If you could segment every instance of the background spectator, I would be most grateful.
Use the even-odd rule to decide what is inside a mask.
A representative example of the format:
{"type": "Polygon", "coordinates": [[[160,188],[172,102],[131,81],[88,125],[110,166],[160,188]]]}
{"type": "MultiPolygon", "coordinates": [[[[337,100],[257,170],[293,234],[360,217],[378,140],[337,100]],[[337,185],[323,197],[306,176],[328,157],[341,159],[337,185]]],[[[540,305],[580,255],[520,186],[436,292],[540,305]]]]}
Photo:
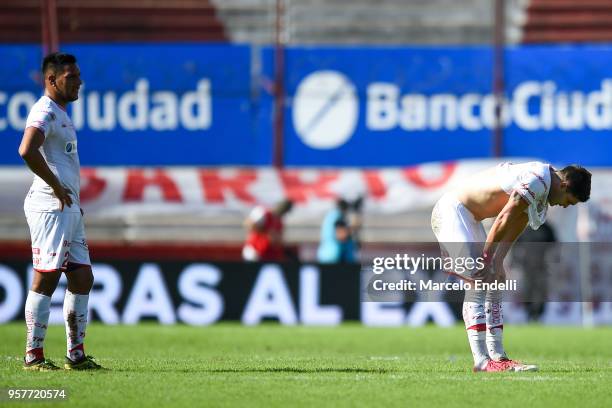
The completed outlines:
{"type": "Polygon", "coordinates": [[[358,246],[355,235],[359,228],[361,223],[361,218],[359,213],[362,201],[361,198],[352,203],[342,199],[337,200],[336,207],[327,213],[323,221],[321,228],[321,234],[319,247],[317,253],[317,260],[321,263],[333,263],[356,262],[358,246]]]}
{"type": "Polygon", "coordinates": [[[273,210],[269,209],[262,206],[258,206],[253,209],[245,220],[245,226],[247,230],[247,238],[244,246],[242,252],[243,259],[247,261],[282,261],[288,258],[285,250],[283,238],[283,230],[284,228],[282,218],[293,208],[293,202],[287,199],[279,202],[273,210]]]}

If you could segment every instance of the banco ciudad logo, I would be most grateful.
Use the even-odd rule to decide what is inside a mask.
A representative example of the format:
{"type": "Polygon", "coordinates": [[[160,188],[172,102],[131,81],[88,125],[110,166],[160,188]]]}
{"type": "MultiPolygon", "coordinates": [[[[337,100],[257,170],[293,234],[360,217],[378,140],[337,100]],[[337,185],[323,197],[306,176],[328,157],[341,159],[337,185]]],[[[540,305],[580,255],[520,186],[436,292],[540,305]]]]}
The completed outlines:
{"type": "Polygon", "coordinates": [[[304,144],[314,149],[326,150],[336,148],[346,143],[353,136],[359,117],[359,103],[355,87],[351,81],[340,72],[330,70],[314,71],[304,78],[298,86],[293,103],[292,118],[295,131],[304,144]]]}

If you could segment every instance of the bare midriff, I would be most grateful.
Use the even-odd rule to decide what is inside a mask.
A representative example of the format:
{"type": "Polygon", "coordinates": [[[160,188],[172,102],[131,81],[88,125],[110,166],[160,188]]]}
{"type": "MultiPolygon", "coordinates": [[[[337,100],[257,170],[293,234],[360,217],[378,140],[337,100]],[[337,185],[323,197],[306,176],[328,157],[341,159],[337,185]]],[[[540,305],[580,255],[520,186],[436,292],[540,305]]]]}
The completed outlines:
{"type": "Polygon", "coordinates": [[[480,221],[487,218],[496,217],[501,211],[508,201],[509,195],[501,188],[497,174],[497,168],[494,167],[478,173],[470,177],[453,191],[456,197],[473,215],[476,220],[480,221]]]}

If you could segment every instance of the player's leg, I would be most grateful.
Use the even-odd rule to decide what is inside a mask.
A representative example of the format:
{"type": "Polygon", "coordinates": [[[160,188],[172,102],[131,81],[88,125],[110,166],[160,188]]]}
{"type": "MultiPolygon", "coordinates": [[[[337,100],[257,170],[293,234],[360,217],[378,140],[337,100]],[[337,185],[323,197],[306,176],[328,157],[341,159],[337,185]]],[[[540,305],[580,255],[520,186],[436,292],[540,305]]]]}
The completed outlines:
{"type": "Polygon", "coordinates": [[[27,330],[24,369],[40,371],[52,370],[59,368],[50,361],[45,359],[44,352],[44,344],[50,311],[51,297],[57,286],[65,258],[68,250],[63,232],[61,216],[57,213],[39,213],[27,212],[26,217],[30,229],[32,245],[34,271],[32,284],[26,300],[25,309],[25,317],[27,330]]]}
{"type": "MultiPolygon", "coordinates": [[[[486,324],[486,344],[488,355],[490,359],[486,367],[481,371],[513,371],[517,372],[526,371],[537,371],[538,367],[534,365],[523,364],[517,361],[511,360],[507,357],[503,344],[503,291],[495,290],[487,291],[485,302],[486,324]]],[[[479,233],[479,239],[486,239],[484,228],[479,233]]]]}
{"type": "Polygon", "coordinates": [[[80,361],[85,357],[84,342],[88,317],[88,307],[89,293],[93,283],[93,275],[90,267],[92,266],[72,263],[68,263],[68,268],[65,273],[68,280],[68,286],[65,295],[63,309],[66,330],[67,342],[67,351],[66,356],[73,361],[80,361]]]}
{"type": "MultiPolygon", "coordinates": [[[[538,366],[528,365],[508,359],[504,350],[502,340],[503,330],[502,291],[489,292],[482,290],[466,290],[464,302],[464,319],[474,359],[474,371],[498,372],[503,371],[536,371],[538,366]]],[[[486,233],[482,224],[476,221],[466,208],[459,208],[459,215],[470,243],[469,256],[473,259],[481,256],[486,238],[486,233]]]]}
{"type": "Polygon", "coordinates": [[[470,347],[473,357],[475,370],[482,370],[487,366],[489,359],[486,344],[486,322],[485,303],[486,291],[478,290],[466,290],[463,306],[463,317],[470,347]]]}
{"type": "Polygon", "coordinates": [[[81,370],[88,369],[98,369],[102,367],[85,353],[84,340],[86,332],[88,320],[88,307],[89,293],[93,284],[93,273],[90,265],[79,264],[75,263],[69,263],[66,273],[68,280],[68,288],[65,296],[63,309],[66,329],[67,343],[67,353],[64,368],[69,369],[81,370]]]}
{"type": "MultiPolygon", "coordinates": [[[[474,220],[470,212],[455,198],[451,195],[444,195],[436,205],[432,214],[432,228],[440,244],[443,257],[449,257],[456,259],[471,256],[478,246],[473,244],[485,241],[479,234],[482,225],[474,220]]],[[[463,304],[463,315],[469,344],[474,360],[474,368],[478,370],[483,369],[489,361],[486,345],[486,320],[484,307],[486,292],[482,291],[471,290],[466,292],[463,304]]],[[[468,275],[457,273],[453,271],[447,271],[471,282],[470,271],[466,271],[468,275]]]]}
{"type": "MultiPolygon", "coordinates": [[[[490,362],[486,341],[487,332],[486,327],[486,290],[473,288],[465,292],[463,308],[463,316],[467,334],[474,361],[474,371],[486,370],[490,362]]],[[[482,223],[478,222],[466,207],[459,203],[456,210],[457,214],[457,225],[455,229],[459,235],[457,241],[461,240],[462,245],[457,248],[457,257],[465,259],[470,258],[475,260],[482,255],[486,238],[486,234],[482,223]]],[[[477,270],[466,270],[462,275],[473,283],[472,275],[477,270]]]]}
{"type": "Polygon", "coordinates": [[[501,291],[495,290],[497,291],[488,291],[485,304],[486,320],[486,324],[487,328],[486,333],[486,341],[488,353],[490,358],[496,361],[507,359],[507,355],[504,349],[503,342],[503,316],[502,295],[501,291]]]}
{"type": "Polygon", "coordinates": [[[26,338],[26,346],[24,362],[24,369],[42,371],[57,369],[52,363],[47,362],[44,355],[44,342],[46,335],[50,311],[51,297],[58,284],[61,273],[59,270],[43,272],[39,272],[35,270],[32,285],[27,297],[25,307],[25,318],[27,331],[26,338]]]}
{"type": "MultiPolygon", "coordinates": [[[[471,305],[471,307],[478,318],[478,334],[471,333],[468,327],[468,337],[477,339],[479,352],[484,352],[484,359],[476,360],[478,359],[474,358],[474,371],[486,371],[490,369],[490,355],[487,348],[490,335],[488,328],[489,316],[487,306],[487,291],[480,289],[472,289],[465,292],[464,307],[465,311],[466,305],[471,305]]],[[[487,235],[483,225],[479,222],[475,220],[473,216],[465,207],[461,206],[461,212],[471,244],[469,256],[473,259],[480,257],[484,249],[484,244],[487,239],[487,235]]],[[[469,324],[476,324],[473,316],[468,315],[467,319],[464,311],[464,319],[467,328],[469,324]]]]}
{"type": "Polygon", "coordinates": [[[503,342],[503,322],[502,291],[488,291],[485,305],[487,330],[486,331],[486,340],[488,353],[492,362],[499,363],[499,367],[505,371],[537,371],[538,367],[535,365],[521,363],[521,362],[509,359],[504,349],[503,342]]]}
{"type": "Polygon", "coordinates": [[[96,369],[101,367],[85,354],[84,341],[88,319],[88,304],[89,296],[94,280],[81,214],[75,214],[75,232],[71,244],[67,267],[65,272],[68,283],[64,301],[63,310],[66,330],[67,344],[66,358],[64,368],[69,369],[96,369]]]}

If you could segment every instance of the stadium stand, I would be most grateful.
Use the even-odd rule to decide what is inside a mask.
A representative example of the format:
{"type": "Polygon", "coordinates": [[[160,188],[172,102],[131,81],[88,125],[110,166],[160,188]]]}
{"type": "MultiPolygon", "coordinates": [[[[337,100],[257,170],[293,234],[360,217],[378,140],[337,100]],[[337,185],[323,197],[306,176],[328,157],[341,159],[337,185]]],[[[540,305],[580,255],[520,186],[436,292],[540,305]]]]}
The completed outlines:
{"type": "MultiPolygon", "coordinates": [[[[60,40],[65,43],[87,42],[192,41],[227,41],[223,26],[217,18],[214,6],[208,0],[181,0],[177,1],[159,0],[91,0],[87,1],[67,0],[57,0],[57,14],[60,40]]],[[[40,41],[41,33],[40,0],[3,0],[0,4],[0,43],[30,43],[40,41]]]]}
{"type": "MultiPolygon", "coordinates": [[[[423,0],[406,2],[401,0],[384,0],[373,3],[367,0],[354,0],[348,8],[345,0],[285,0],[286,15],[283,21],[287,43],[324,44],[481,44],[492,42],[494,1],[468,0],[423,0]]],[[[218,11],[218,15],[226,27],[229,38],[235,42],[270,43],[274,41],[276,0],[212,0],[218,11]]],[[[508,41],[512,43],[520,42],[522,26],[525,22],[525,10],[529,0],[506,0],[506,29],[508,41]]]]}
{"type": "Polygon", "coordinates": [[[275,34],[276,0],[211,0],[211,3],[215,5],[219,19],[221,20],[226,28],[226,33],[231,41],[241,43],[253,43],[262,44],[274,42],[275,34]]]}
{"type": "MultiPolygon", "coordinates": [[[[220,242],[241,243],[245,235],[242,223],[244,215],[240,214],[215,216],[215,217],[187,214],[175,215],[170,216],[158,215],[153,216],[149,215],[132,216],[128,219],[121,218],[111,219],[107,217],[98,221],[94,216],[88,216],[87,223],[89,239],[95,241],[110,241],[133,242],[143,241],[156,242],[164,241],[181,242],[220,242]]],[[[430,210],[397,215],[369,217],[365,214],[362,232],[363,242],[404,242],[408,240],[429,240],[433,239],[429,222],[430,210]]],[[[302,242],[317,243],[319,238],[320,219],[295,221],[288,217],[286,231],[287,241],[295,243],[302,242]]],[[[25,221],[18,217],[5,215],[0,217],[0,240],[27,240],[29,237],[25,221]]]]}
{"type": "MultiPolygon", "coordinates": [[[[286,13],[285,24],[289,43],[382,44],[464,44],[488,43],[492,37],[493,24],[492,15],[492,2],[477,0],[442,0],[420,1],[385,0],[374,3],[367,0],[356,0],[351,2],[349,8],[344,0],[302,0],[286,2],[286,13]]],[[[274,28],[275,0],[213,0],[219,11],[219,16],[228,28],[228,33],[232,41],[242,41],[268,43],[274,40],[274,28]]]]}
{"type": "Polygon", "coordinates": [[[524,27],[524,43],[540,43],[563,42],[577,43],[588,42],[608,42],[612,40],[612,3],[608,0],[582,0],[578,1],[568,0],[531,0],[527,10],[527,20],[524,27]]]}
{"type": "Polygon", "coordinates": [[[389,0],[373,3],[367,0],[352,1],[351,7],[347,8],[346,3],[340,0],[310,0],[296,3],[289,9],[289,35],[293,42],[302,43],[369,43],[456,44],[478,43],[487,42],[492,35],[492,2],[484,2],[477,0],[463,0],[459,1],[443,0],[407,2],[399,0],[389,0]]]}

